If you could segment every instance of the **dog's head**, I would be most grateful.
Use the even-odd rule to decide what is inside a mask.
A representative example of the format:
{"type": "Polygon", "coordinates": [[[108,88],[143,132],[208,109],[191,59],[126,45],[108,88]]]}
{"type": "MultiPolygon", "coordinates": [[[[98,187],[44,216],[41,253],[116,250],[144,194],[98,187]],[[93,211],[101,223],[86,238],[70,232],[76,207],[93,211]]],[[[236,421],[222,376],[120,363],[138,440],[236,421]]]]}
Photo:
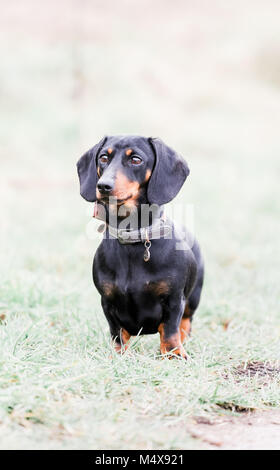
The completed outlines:
{"type": "Polygon", "coordinates": [[[80,194],[88,201],[92,202],[98,200],[106,204],[112,196],[118,205],[125,205],[129,208],[137,206],[140,202],[161,205],[170,201],[177,195],[189,173],[189,169],[184,159],[159,139],[136,136],[113,136],[105,137],[97,144],[80,158],[77,165],[80,182],[80,194]]]}

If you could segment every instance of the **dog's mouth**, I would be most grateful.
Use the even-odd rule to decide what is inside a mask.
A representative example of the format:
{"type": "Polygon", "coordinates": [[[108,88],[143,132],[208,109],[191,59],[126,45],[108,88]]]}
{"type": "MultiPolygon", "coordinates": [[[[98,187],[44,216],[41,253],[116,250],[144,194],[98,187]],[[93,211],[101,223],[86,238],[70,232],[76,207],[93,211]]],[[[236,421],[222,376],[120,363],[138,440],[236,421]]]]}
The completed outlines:
{"type": "Polygon", "coordinates": [[[123,204],[127,201],[132,198],[132,196],[131,194],[124,198],[119,198],[113,195],[108,196],[104,195],[100,195],[97,199],[98,201],[102,202],[107,205],[111,204],[114,205],[114,204],[118,205],[122,205],[123,204]]]}

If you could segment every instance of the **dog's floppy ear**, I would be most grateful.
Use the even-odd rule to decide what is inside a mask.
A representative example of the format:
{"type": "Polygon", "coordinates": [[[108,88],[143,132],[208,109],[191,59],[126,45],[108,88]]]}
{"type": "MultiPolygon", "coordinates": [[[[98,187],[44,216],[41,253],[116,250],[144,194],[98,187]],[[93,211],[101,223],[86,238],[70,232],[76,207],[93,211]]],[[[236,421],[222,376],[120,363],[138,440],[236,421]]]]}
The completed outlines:
{"type": "Polygon", "coordinates": [[[80,184],[80,193],[83,198],[90,202],[95,202],[96,198],[97,170],[96,165],[96,160],[99,152],[103,146],[107,138],[108,137],[104,137],[101,141],[88,151],[81,157],[77,163],[77,167],[80,184]]]}
{"type": "Polygon", "coordinates": [[[185,160],[171,148],[166,145],[159,139],[149,138],[149,141],[154,150],[156,159],[154,168],[149,182],[147,194],[148,200],[150,204],[164,205],[173,199],[178,193],[189,174],[189,169],[185,160]]]}

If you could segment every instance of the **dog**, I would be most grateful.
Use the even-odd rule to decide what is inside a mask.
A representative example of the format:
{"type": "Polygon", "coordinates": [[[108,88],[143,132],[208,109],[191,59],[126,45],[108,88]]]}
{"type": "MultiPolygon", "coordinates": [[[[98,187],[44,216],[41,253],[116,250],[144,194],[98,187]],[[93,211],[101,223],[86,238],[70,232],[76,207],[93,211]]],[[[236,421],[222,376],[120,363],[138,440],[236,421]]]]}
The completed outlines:
{"type": "Polygon", "coordinates": [[[103,227],[104,237],[95,254],[93,265],[93,281],[101,296],[101,304],[109,326],[116,352],[122,352],[127,348],[131,335],[160,333],[160,350],[162,355],[175,356],[187,359],[183,343],[190,333],[192,318],[199,304],[204,276],[204,264],[199,246],[186,229],[178,227],[169,219],[165,217],[163,206],[175,198],[189,174],[188,165],[182,157],[158,138],[150,138],[134,136],[107,136],[82,156],[77,164],[81,196],[89,202],[95,202],[94,216],[104,221],[103,227]],[[144,223],[141,211],[145,206],[146,212],[144,223]]]}

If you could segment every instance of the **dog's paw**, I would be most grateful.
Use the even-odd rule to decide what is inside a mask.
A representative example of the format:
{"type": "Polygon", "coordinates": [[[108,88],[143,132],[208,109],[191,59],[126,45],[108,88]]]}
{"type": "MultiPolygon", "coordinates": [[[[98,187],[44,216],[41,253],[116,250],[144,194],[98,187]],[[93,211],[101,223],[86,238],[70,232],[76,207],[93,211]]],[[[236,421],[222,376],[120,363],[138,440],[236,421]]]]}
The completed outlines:
{"type": "Polygon", "coordinates": [[[165,350],[166,351],[161,351],[162,358],[174,359],[178,358],[186,360],[188,359],[187,355],[183,346],[181,346],[179,347],[169,351],[165,350]]]}

